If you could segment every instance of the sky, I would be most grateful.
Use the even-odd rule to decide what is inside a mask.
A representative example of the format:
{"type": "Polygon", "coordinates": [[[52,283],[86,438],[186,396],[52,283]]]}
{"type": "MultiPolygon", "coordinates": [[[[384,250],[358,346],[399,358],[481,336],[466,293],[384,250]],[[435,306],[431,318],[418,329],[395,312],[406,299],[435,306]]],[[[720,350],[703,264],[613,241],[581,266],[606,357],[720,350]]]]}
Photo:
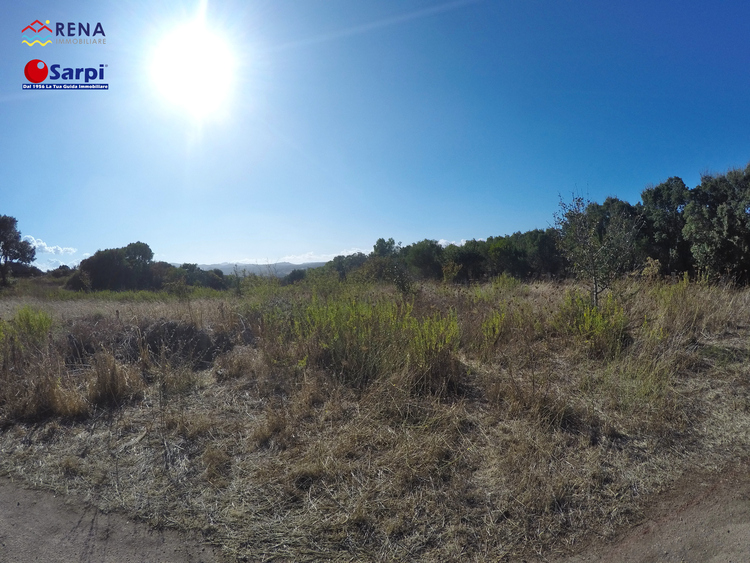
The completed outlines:
{"type": "MultiPolygon", "coordinates": [[[[679,175],[691,189],[700,183],[701,174],[726,172],[750,162],[750,3],[742,1],[478,0],[183,0],[55,1],[3,2],[0,20],[0,214],[16,217],[21,234],[36,245],[38,268],[73,265],[98,250],[145,241],[158,259],[174,263],[258,263],[327,261],[337,255],[370,250],[380,236],[407,244],[426,239],[457,242],[552,226],[560,202],[577,194],[599,202],[612,195],[636,204],[645,188],[679,175]],[[48,67],[101,69],[106,90],[24,89],[26,64],[38,58],[48,67]],[[50,22],[52,43],[25,45],[22,31],[34,21],[50,22]],[[95,43],[59,44],[57,40],[78,39],[78,23],[102,26],[95,43]]],[[[85,83],[49,75],[40,85],[85,83]]]]}

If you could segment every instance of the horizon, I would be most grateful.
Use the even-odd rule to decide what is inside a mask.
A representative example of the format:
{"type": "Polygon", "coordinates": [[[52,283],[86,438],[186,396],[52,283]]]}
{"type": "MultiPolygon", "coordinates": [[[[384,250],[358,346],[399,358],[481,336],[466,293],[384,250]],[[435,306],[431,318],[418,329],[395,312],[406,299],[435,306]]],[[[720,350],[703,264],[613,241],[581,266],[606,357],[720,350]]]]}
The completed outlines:
{"type": "Polygon", "coordinates": [[[575,193],[600,202],[610,195],[635,204],[644,189],[678,175],[692,189],[704,173],[722,173],[750,162],[747,107],[750,78],[744,71],[749,57],[742,24],[750,19],[750,5],[736,1],[708,7],[698,2],[634,2],[619,6],[588,0],[565,6],[517,0],[399,1],[222,2],[131,2],[127,7],[72,0],[61,3],[44,0],[32,6],[14,4],[3,11],[0,70],[2,203],[0,213],[18,218],[18,229],[35,243],[39,269],[76,264],[96,251],[144,240],[160,262],[249,264],[326,262],[338,255],[369,251],[381,236],[408,244],[426,239],[457,242],[550,227],[560,199],[575,193]],[[36,58],[61,67],[98,69],[110,89],[95,91],[24,91],[24,66],[36,58]],[[59,23],[89,24],[103,44],[23,44],[22,29],[49,19],[53,40],[59,23]]]}

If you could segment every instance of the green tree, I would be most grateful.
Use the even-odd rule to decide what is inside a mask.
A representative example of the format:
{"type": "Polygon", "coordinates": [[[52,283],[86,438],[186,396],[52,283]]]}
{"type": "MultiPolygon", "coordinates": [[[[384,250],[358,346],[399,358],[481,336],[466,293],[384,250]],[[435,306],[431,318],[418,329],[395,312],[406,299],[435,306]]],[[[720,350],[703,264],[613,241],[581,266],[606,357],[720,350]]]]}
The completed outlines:
{"type": "Polygon", "coordinates": [[[35,260],[35,248],[27,241],[21,240],[21,234],[17,228],[17,219],[6,215],[0,215],[0,275],[2,279],[2,284],[7,286],[7,275],[11,264],[29,264],[35,260]]]}
{"type": "Polygon", "coordinates": [[[360,252],[359,252],[345,256],[341,255],[337,256],[331,261],[326,264],[324,268],[337,272],[340,280],[346,279],[347,275],[356,270],[366,263],[368,259],[366,255],[360,252]]]}
{"type": "Polygon", "coordinates": [[[381,257],[385,258],[397,256],[400,252],[401,248],[401,243],[397,244],[393,238],[386,240],[383,238],[379,238],[376,242],[373,248],[373,252],[369,255],[372,257],[381,257]]]}
{"type": "Polygon", "coordinates": [[[472,281],[481,279],[487,272],[487,258],[488,246],[486,241],[481,241],[472,239],[465,242],[460,246],[453,244],[448,245],[443,252],[443,264],[457,268],[453,281],[462,282],[472,281]]]}
{"type": "Polygon", "coordinates": [[[154,283],[153,272],[151,268],[153,253],[146,243],[137,242],[121,248],[99,250],[92,256],[82,261],[79,266],[79,273],[69,280],[69,287],[75,289],[84,288],[94,290],[109,290],[144,289],[153,288],[154,283]]]}
{"type": "Polygon", "coordinates": [[[570,205],[560,200],[560,209],[555,216],[556,224],[558,228],[560,249],[569,261],[577,277],[589,284],[592,304],[598,308],[599,302],[599,295],[609,287],[614,279],[632,266],[637,234],[640,226],[639,221],[628,216],[628,212],[622,207],[611,206],[607,213],[602,213],[601,207],[579,197],[574,197],[570,205]]]}
{"type": "Polygon", "coordinates": [[[492,275],[502,274],[504,273],[515,277],[522,278],[527,277],[528,273],[528,263],[526,259],[526,253],[516,245],[514,240],[509,237],[491,237],[488,241],[488,262],[485,269],[492,275]]]}
{"type": "Polygon", "coordinates": [[[551,227],[545,230],[536,229],[522,233],[518,232],[509,237],[513,247],[524,255],[524,266],[528,276],[558,276],[563,272],[564,261],[557,244],[557,231],[551,227]]]}
{"type": "Polygon", "coordinates": [[[443,248],[437,241],[426,239],[408,246],[403,249],[404,258],[406,263],[409,268],[417,273],[422,279],[434,279],[439,280],[442,276],[442,262],[443,248]]]}
{"type": "Polygon", "coordinates": [[[654,187],[648,187],[641,193],[642,203],[641,211],[645,220],[644,230],[648,240],[646,251],[649,256],[659,261],[661,265],[661,273],[665,274],[688,271],[692,269],[692,263],[690,251],[690,244],[683,235],[685,224],[684,210],[690,199],[690,192],[680,177],[670,177],[668,180],[654,187]]]}
{"type": "Polygon", "coordinates": [[[750,165],[743,170],[739,169],[732,170],[725,175],[704,175],[701,179],[701,184],[692,190],[690,200],[684,209],[685,221],[683,235],[688,242],[697,268],[702,269],[713,276],[728,275],[739,281],[746,282],[750,280],[750,165]]]}

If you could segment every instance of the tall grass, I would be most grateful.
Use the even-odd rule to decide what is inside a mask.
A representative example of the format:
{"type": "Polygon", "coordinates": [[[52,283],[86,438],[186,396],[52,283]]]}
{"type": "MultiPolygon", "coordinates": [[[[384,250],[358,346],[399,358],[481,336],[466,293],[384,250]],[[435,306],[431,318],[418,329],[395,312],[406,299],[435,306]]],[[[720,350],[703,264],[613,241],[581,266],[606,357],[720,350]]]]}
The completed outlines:
{"type": "Polygon", "coordinates": [[[323,299],[313,296],[312,300],[291,314],[279,308],[270,312],[264,320],[268,337],[273,342],[266,347],[273,361],[301,367],[311,365],[330,372],[342,383],[361,388],[378,379],[393,378],[413,391],[443,394],[458,387],[458,363],[455,357],[459,338],[459,329],[455,314],[442,315],[438,313],[422,318],[415,316],[412,303],[402,300],[389,300],[374,296],[367,296],[363,299],[333,298],[323,299]]]}
{"type": "Polygon", "coordinates": [[[112,295],[59,303],[35,299],[36,307],[5,304],[12,317],[0,324],[0,436],[5,470],[45,472],[44,481],[100,499],[104,508],[126,510],[152,523],[197,531],[225,547],[229,558],[255,560],[521,560],[578,542],[587,532],[610,534],[619,525],[637,519],[644,498],[708,455],[707,465],[748,449],[750,396],[743,362],[750,356],[750,291],[690,282],[626,281],[593,308],[580,288],[545,283],[521,284],[507,277],[469,288],[427,283],[406,293],[388,284],[312,276],[292,286],[248,277],[238,295],[159,296],[159,300],[112,301],[112,295]],[[29,449],[14,446],[31,428],[40,436],[29,449]],[[100,414],[113,414],[103,429],[100,414]]]}

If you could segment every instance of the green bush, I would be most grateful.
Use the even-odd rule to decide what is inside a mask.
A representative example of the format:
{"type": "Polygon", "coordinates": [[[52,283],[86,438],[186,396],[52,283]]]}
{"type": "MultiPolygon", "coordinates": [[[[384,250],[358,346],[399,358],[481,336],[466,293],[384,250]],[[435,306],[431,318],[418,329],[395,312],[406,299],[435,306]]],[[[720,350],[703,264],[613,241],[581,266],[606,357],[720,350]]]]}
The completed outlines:
{"type": "Polygon", "coordinates": [[[361,388],[378,379],[395,377],[412,392],[419,393],[442,394],[455,388],[458,364],[455,359],[459,338],[458,322],[454,313],[416,317],[411,303],[372,296],[359,300],[344,296],[322,300],[315,296],[307,306],[293,308],[280,302],[273,311],[266,312],[262,322],[271,337],[266,339],[266,351],[272,355],[273,362],[300,367],[311,366],[331,371],[341,382],[361,388]]]}
{"type": "Polygon", "coordinates": [[[52,319],[48,313],[27,305],[17,311],[11,322],[13,330],[13,334],[19,338],[22,342],[38,345],[43,344],[48,335],[52,325],[52,319]]]}
{"type": "Polygon", "coordinates": [[[564,300],[557,314],[553,320],[553,327],[560,333],[574,336],[580,343],[584,344],[589,354],[594,357],[613,358],[619,355],[627,340],[627,330],[628,320],[623,309],[616,301],[612,294],[608,295],[598,307],[591,304],[590,299],[578,292],[568,291],[565,296],[564,300]]]}

